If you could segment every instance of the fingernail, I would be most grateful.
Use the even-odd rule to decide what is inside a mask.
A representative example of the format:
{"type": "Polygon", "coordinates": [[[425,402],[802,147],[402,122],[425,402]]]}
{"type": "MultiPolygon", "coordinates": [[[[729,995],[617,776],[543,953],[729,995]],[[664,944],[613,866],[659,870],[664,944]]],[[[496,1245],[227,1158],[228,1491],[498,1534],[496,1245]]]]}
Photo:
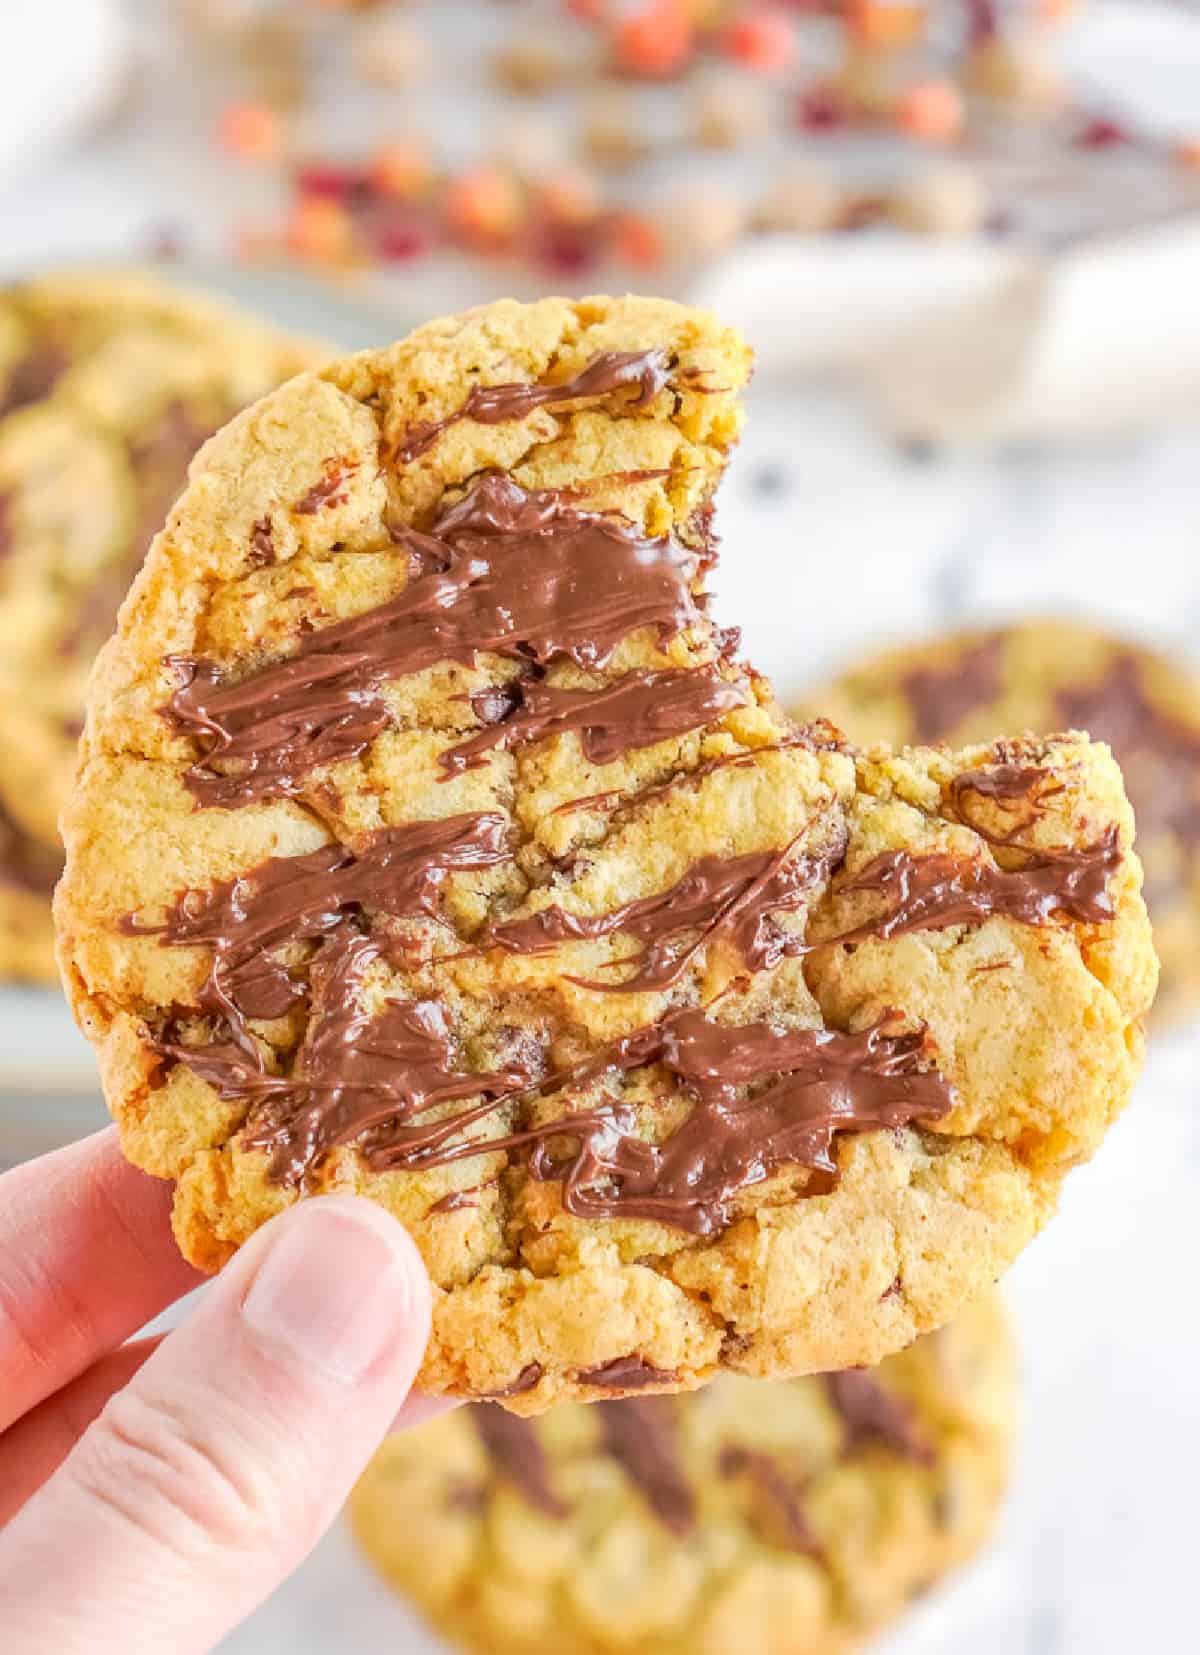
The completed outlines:
{"type": "Polygon", "coordinates": [[[242,1317],[259,1341],[271,1351],[346,1384],[357,1381],[394,1346],[412,1308],[408,1273],[395,1248],[368,1215],[365,1221],[343,1207],[330,1211],[326,1200],[314,1200],[311,1205],[295,1209],[280,1225],[242,1303],[242,1317]]]}

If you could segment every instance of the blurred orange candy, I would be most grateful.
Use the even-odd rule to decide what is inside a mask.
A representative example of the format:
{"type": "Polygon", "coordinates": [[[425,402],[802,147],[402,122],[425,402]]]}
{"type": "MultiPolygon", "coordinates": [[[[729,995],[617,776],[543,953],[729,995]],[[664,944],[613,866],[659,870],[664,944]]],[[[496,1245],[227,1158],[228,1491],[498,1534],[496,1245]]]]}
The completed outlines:
{"type": "Polygon", "coordinates": [[[286,227],[285,239],[288,249],[298,256],[324,262],[335,262],[349,255],[352,242],[352,224],[346,211],[337,201],[317,196],[303,196],[294,204],[286,227]]]}
{"type": "Polygon", "coordinates": [[[414,141],[398,141],[381,146],[372,158],[369,171],[370,182],[375,191],[382,195],[403,199],[409,199],[424,194],[430,186],[432,174],[428,153],[422,144],[414,141]]]}
{"type": "Polygon", "coordinates": [[[477,245],[497,247],[510,241],[524,217],[524,199],[517,181],[507,172],[494,166],[480,165],[463,173],[448,184],[444,201],[446,222],[456,234],[477,245]]]}
{"type": "Polygon", "coordinates": [[[1181,141],[1176,145],[1173,154],[1176,161],[1179,165],[1192,170],[1200,170],[1200,138],[1181,141]]]}
{"type": "Polygon", "coordinates": [[[562,223],[584,223],[596,218],[601,206],[601,194],[594,180],[580,169],[564,169],[548,175],[539,181],[536,193],[537,204],[546,215],[562,223]]]}
{"type": "Polygon", "coordinates": [[[780,13],[763,7],[753,9],[732,21],[722,34],[722,46],[728,56],[748,68],[767,73],[786,67],[792,58],[795,46],[795,35],[790,21],[780,13]]]}
{"type": "Polygon", "coordinates": [[[924,33],[928,8],[925,3],[910,3],[906,0],[847,0],[846,25],[850,35],[863,45],[885,49],[899,49],[914,44],[924,33]]]}
{"type": "Polygon", "coordinates": [[[656,270],[664,261],[666,249],[663,235],[653,221],[641,214],[629,212],[621,215],[613,225],[611,243],[614,255],[620,261],[640,270],[656,270]]]}
{"type": "Polygon", "coordinates": [[[220,145],[243,160],[266,160],[275,158],[282,148],[283,124],[279,113],[265,104],[245,102],[228,105],[219,117],[218,134],[220,145]]]}
{"type": "Polygon", "coordinates": [[[648,0],[633,12],[625,16],[616,24],[613,34],[613,46],[618,64],[630,73],[650,77],[667,77],[681,69],[689,58],[693,45],[693,30],[683,0],[648,0]]]}
{"type": "Polygon", "coordinates": [[[953,82],[942,78],[915,82],[898,95],[895,108],[896,125],[911,136],[927,143],[951,144],[960,137],[964,127],[966,111],[962,95],[953,82]]]}

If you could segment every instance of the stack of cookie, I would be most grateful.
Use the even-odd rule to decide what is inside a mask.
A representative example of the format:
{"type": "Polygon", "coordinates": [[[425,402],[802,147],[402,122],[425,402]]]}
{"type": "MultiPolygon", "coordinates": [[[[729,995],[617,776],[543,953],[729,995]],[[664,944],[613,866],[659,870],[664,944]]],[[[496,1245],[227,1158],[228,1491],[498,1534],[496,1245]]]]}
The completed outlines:
{"type": "Polygon", "coordinates": [[[1003,1335],[983,1295],[1052,1214],[1067,1171],[1090,1156],[1131,1093],[1157,973],[1123,779],[1109,752],[1082,736],[1024,737],[965,748],[857,749],[828,722],[795,723],[708,610],[716,490],[738,433],[750,352],[714,318],[661,300],[496,303],[286,383],[209,441],[148,556],[92,678],[55,912],[64,977],[132,1162],[174,1183],[174,1226],[186,1257],[212,1272],[274,1212],[330,1191],[362,1193],[408,1226],[434,1280],[434,1324],[420,1380],[427,1391],[487,1404],[386,1451],[355,1503],[361,1532],[396,1573],[420,1500],[420,1564],[402,1575],[450,1633],[488,1651],[844,1650],[979,1541],[1002,1485],[1010,1392],[1003,1335]]]}
{"type": "Polygon", "coordinates": [[[185,294],[148,276],[94,272],[48,276],[0,291],[0,753],[0,976],[56,984],[49,899],[62,865],[57,819],[68,792],[82,723],[86,679],[94,654],[111,632],[126,588],[183,484],[194,451],[236,411],[317,358],[316,352],[197,294],[185,294]]]}

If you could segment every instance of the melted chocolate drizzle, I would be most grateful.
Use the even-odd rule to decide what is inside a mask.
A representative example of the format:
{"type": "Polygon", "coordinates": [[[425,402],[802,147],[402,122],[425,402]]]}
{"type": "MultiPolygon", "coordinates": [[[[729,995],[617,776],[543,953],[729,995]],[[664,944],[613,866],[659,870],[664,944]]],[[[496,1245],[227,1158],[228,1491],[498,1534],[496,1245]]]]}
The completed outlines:
{"type": "Polygon", "coordinates": [[[504,476],[481,478],[458,504],[442,512],[428,535],[404,527],[393,532],[414,557],[415,574],[401,594],[367,612],[302,636],[294,654],[235,682],[213,661],[171,658],[181,681],[167,712],[175,727],[199,740],[205,753],[184,775],[200,804],[227,806],[301,792],[308,771],[359,754],[391,721],[382,694],[384,683],[445,661],[473,662],[482,650],[542,664],[562,655],[584,668],[604,666],[625,636],[653,625],[665,639],[702,620],[702,610],[690,587],[699,570],[700,557],[671,537],[646,537],[624,518],[576,510],[553,491],[527,492],[504,476]],[[214,769],[213,760],[235,762],[233,774],[214,769]]]}
{"type": "Polygon", "coordinates": [[[793,856],[794,846],[728,858],[708,856],[698,860],[673,887],[597,916],[574,915],[550,906],[528,917],[492,926],[485,940],[519,954],[544,954],[566,941],[601,938],[618,931],[630,935],[642,946],[637,954],[612,963],[619,966],[635,963],[639,968],[618,982],[591,982],[575,977],[567,979],[590,989],[614,992],[662,991],[676,982],[700,948],[718,939],[728,940],[752,973],[774,967],[783,957],[804,951],[804,940],[774,924],[773,914],[801,907],[807,893],[839,863],[845,850],[845,838],[826,856],[793,856]],[[690,931],[697,934],[687,946],[677,950],[673,945],[690,931]]]}
{"type": "Polygon", "coordinates": [[[953,809],[960,819],[993,844],[1010,845],[1043,813],[1045,801],[1064,792],[1064,785],[1050,769],[1002,762],[962,772],[950,780],[947,790],[953,809]],[[1016,813],[1018,819],[1015,826],[1001,837],[980,826],[968,806],[968,800],[973,797],[988,799],[1016,813]]]}
{"type": "Polygon", "coordinates": [[[435,1002],[390,999],[376,1016],[361,1004],[362,979],[385,945],[355,928],[356,909],[366,901],[395,916],[430,916],[442,881],[451,870],[490,865],[504,856],[502,819],[482,815],[388,831],[358,859],[341,846],[265,864],[257,875],[224,883],[194,905],[184,900],[158,932],[170,943],[209,942],[215,952],[200,1007],[215,1018],[216,1034],[207,1044],[183,1044],[167,1030],[156,1041],[162,1055],[185,1062],[226,1097],[247,1097],[254,1106],[244,1142],[272,1152],[271,1175],[283,1183],[299,1183],[335,1145],[355,1142],[375,1169],[428,1166],[499,1151],[527,1150],[534,1177],[561,1180],[566,1209],[581,1217],[647,1217],[701,1235],[722,1227],[736,1192],[795,1162],[835,1179],[834,1134],[936,1119],[953,1105],[951,1087],[929,1071],[923,1032],[891,1033],[883,1024],[854,1035],[820,1029],[779,1033],[766,1024],[719,1026],[697,1011],[685,1011],[620,1039],[568,1072],[542,1079],[521,1063],[481,1074],[462,1071],[443,1009],[435,1002]],[[587,1090],[653,1064],[662,1064],[695,1102],[689,1115],[661,1145],[635,1136],[635,1111],[619,1099],[500,1137],[473,1139],[468,1130],[522,1095],[587,1090]],[[247,1017],[280,1015],[305,994],[310,1000],[307,1030],[288,1076],[269,1073],[247,1017]],[[296,937],[325,939],[306,990],[268,950],[296,937]],[[421,1119],[441,1104],[475,1097],[479,1102],[439,1120],[421,1119]],[[747,1098],[742,1089],[769,1081],[767,1088],[747,1098]],[[566,1150],[566,1162],[550,1158],[550,1145],[566,1150]]]}
{"type": "Polygon", "coordinates": [[[482,813],[412,823],[380,831],[358,852],[336,842],[300,856],[271,858],[249,873],[217,884],[205,892],[186,892],[160,927],[125,921],[126,932],[160,935],[168,945],[209,945],[213,951],[210,971],[199,1002],[202,1010],[227,1018],[241,1038],[247,1018],[278,1019],[307,994],[306,986],[271,951],[290,943],[313,941],[339,930],[348,916],[367,910],[397,918],[437,918],[437,902],[448,874],[495,866],[509,859],[507,822],[501,814],[482,813]]]}
{"type": "Polygon", "coordinates": [[[843,1452],[848,1454],[871,1442],[877,1442],[894,1452],[919,1464],[931,1465],[935,1458],[934,1450],[918,1426],[912,1406],[906,1399],[882,1386],[872,1374],[862,1369],[850,1369],[824,1375],[827,1393],[845,1428],[843,1452]]]}
{"type": "Polygon", "coordinates": [[[976,925],[996,915],[1034,926],[1047,924],[1055,912],[1063,912],[1077,922],[1098,924],[1114,917],[1107,883],[1124,858],[1115,824],[1094,845],[1029,853],[1024,867],[1011,871],[981,860],[966,861],[959,854],[888,851],[878,855],[841,887],[841,892],[879,891],[889,902],[884,913],[830,940],[840,944],[876,938],[887,940],[913,931],[938,930],[959,924],[976,925]]]}
{"type": "Polygon", "coordinates": [[[583,755],[593,764],[607,764],[624,754],[706,726],[723,714],[746,703],[746,690],[707,667],[696,669],[633,670],[612,684],[596,689],[558,688],[530,679],[471,696],[472,706],[486,727],[439,757],[446,774],[454,776],[483,762],[482,755],[495,748],[509,749],[573,730],[580,732],[583,755]]]}
{"type": "Polygon", "coordinates": [[[669,353],[660,347],[638,352],[605,352],[594,356],[583,370],[571,380],[556,384],[509,383],[492,386],[475,386],[459,409],[442,419],[411,427],[395,448],[395,459],[406,465],[424,454],[444,431],[463,420],[489,425],[523,420],[538,408],[563,406],[573,401],[606,397],[623,388],[635,387],[638,393],[626,404],[630,410],[647,406],[667,384],[672,363],[669,353]]]}

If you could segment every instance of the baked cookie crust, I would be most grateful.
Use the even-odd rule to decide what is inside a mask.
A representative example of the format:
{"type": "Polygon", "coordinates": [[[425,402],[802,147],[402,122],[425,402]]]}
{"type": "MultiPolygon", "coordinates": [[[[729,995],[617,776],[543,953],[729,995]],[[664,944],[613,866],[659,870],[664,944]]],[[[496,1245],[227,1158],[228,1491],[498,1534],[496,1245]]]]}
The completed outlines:
{"type": "Polygon", "coordinates": [[[176,1183],[175,1230],[188,1258],[213,1271],[266,1219],[303,1195],[356,1190],[386,1205],[413,1232],[435,1282],[434,1328],[420,1383],[532,1413],[567,1398],[609,1397],[632,1361],[639,1391],[693,1389],[724,1367],[767,1377],[871,1364],[945,1322],[1002,1273],[1052,1212],[1064,1172],[1091,1154],[1131,1091],[1156,972],[1121,776],[1105,748],[1071,736],[962,751],[857,752],[826,725],[797,728],[706,611],[713,495],[739,428],[747,348],[713,317],[660,300],[496,303],[291,382],[238,418],[203,449],[92,676],[81,771],[64,823],[69,864],[56,904],[64,977],[132,1161],[176,1183]]]}
{"type": "Polygon", "coordinates": [[[1145,893],[1163,974],[1154,1009],[1155,1028],[1196,1013],[1200,992],[1200,676],[1181,661],[1100,627],[1047,617],[994,628],[957,631],[875,653],[851,664],[841,676],[805,695],[798,716],[810,716],[819,708],[858,742],[946,742],[950,747],[990,739],[1002,733],[1075,727],[1110,745],[1121,767],[1136,818],[1138,851],[1146,874],[1145,893]]]}
{"type": "Polygon", "coordinates": [[[139,272],[87,270],[43,276],[0,290],[0,663],[0,975],[57,984],[49,897],[62,866],[57,823],[74,771],[88,672],[96,652],[114,628],[118,606],[152,538],[186,481],[187,464],[202,442],[233,414],[291,375],[322,360],[329,352],[286,337],[234,309],[139,272]]]}

